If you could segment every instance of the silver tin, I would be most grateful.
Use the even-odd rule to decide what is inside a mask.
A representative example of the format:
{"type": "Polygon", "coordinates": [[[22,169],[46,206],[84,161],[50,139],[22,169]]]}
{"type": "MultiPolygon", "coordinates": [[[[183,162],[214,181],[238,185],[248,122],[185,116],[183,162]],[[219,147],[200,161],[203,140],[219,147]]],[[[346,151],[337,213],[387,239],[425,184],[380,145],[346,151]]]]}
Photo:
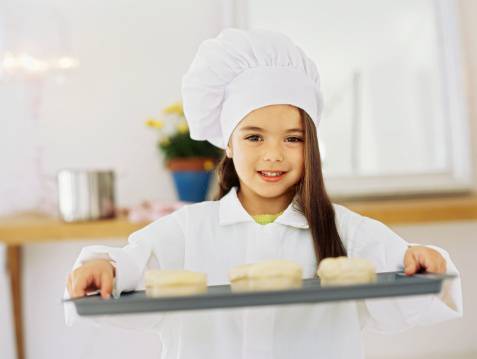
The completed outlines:
{"type": "Polygon", "coordinates": [[[58,192],[58,207],[60,218],[67,222],[85,221],[112,218],[115,216],[115,176],[113,171],[108,170],[104,171],[92,170],[75,170],[65,169],[58,172],[57,176],[58,192]]]}

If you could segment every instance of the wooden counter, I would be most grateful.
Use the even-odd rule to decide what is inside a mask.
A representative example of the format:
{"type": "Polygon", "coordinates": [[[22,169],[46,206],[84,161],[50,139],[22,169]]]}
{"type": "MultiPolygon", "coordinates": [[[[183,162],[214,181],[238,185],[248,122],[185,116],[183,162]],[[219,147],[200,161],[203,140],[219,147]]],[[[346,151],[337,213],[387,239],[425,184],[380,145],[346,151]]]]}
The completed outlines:
{"type": "MultiPolygon", "coordinates": [[[[126,218],[78,223],[65,223],[58,219],[36,213],[21,213],[0,218],[0,241],[8,245],[7,258],[13,301],[17,354],[17,359],[24,359],[21,298],[21,246],[25,244],[83,239],[117,238],[126,237],[133,232],[147,225],[147,223],[131,223],[126,218]]],[[[360,214],[374,218],[388,225],[398,225],[460,220],[477,220],[477,195],[472,195],[431,198],[385,199],[337,202],[360,214]]]]}
{"type": "Polygon", "coordinates": [[[462,220],[477,220],[477,194],[467,195],[442,197],[410,198],[365,200],[357,201],[337,202],[360,214],[376,219],[388,225],[406,225],[423,223],[440,222],[462,220]]]}
{"type": "Polygon", "coordinates": [[[66,223],[56,218],[38,213],[31,213],[25,212],[5,217],[0,217],[0,242],[12,245],[17,245],[29,243],[35,243],[47,241],[59,241],[79,239],[89,239],[126,237],[133,232],[149,224],[145,222],[139,223],[128,222],[127,218],[120,218],[104,220],[72,223],[66,223]]]}
{"type": "MultiPolygon", "coordinates": [[[[58,219],[36,213],[20,213],[15,215],[0,218],[0,242],[10,245],[17,245],[47,241],[58,241],[80,239],[89,239],[126,237],[133,232],[147,225],[147,223],[132,223],[125,218],[79,223],[65,223],[58,219]]],[[[415,224],[443,221],[466,220],[477,220],[477,195],[470,196],[458,196],[434,198],[419,198],[360,201],[353,201],[337,202],[360,214],[374,218],[388,225],[415,224]]]]}

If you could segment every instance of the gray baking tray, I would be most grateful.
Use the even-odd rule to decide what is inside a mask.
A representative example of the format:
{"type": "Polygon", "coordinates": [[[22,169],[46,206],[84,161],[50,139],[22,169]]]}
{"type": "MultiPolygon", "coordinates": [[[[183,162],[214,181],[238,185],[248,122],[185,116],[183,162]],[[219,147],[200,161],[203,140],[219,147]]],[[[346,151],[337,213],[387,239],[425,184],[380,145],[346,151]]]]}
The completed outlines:
{"type": "Polygon", "coordinates": [[[79,298],[63,300],[75,304],[78,314],[85,316],[153,312],[160,312],[225,308],[308,303],[314,303],[389,297],[431,294],[440,292],[443,280],[455,277],[455,275],[442,275],[428,273],[411,276],[407,276],[402,272],[387,272],[377,274],[377,282],[370,284],[322,287],[318,278],[304,279],[302,288],[288,290],[233,293],[228,285],[209,286],[207,293],[191,296],[152,298],[145,297],[145,291],[136,291],[123,293],[119,298],[112,298],[104,300],[97,294],[79,298]]]}

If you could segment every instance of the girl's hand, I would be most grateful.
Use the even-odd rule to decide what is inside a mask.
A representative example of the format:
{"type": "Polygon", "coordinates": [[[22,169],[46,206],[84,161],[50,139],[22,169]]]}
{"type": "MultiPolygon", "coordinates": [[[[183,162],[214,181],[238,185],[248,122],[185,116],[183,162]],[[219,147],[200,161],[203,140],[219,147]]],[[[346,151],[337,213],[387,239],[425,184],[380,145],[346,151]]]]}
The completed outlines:
{"type": "Polygon", "coordinates": [[[115,276],[115,269],[111,262],[104,260],[93,260],[85,263],[69,274],[67,282],[67,288],[69,293],[72,298],[81,297],[85,296],[89,292],[99,290],[102,298],[106,299],[110,297],[112,293],[114,276],[115,276]]]}
{"type": "Polygon", "coordinates": [[[447,269],[446,261],[442,255],[437,251],[431,248],[426,247],[422,246],[412,246],[408,248],[405,254],[404,261],[404,270],[406,275],[412,275],[420,271],[423,271],[435,273],[445,273],[447,269]]]}

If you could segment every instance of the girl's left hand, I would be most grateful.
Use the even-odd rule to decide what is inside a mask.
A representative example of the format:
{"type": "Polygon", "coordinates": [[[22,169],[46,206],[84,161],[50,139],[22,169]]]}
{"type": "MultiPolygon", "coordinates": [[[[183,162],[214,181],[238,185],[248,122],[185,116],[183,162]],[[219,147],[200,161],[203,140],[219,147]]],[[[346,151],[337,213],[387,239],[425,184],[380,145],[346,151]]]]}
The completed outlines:
{"type": "Polygon", "coordinates": [[[409,276],[421,271],[436,273],[445,273],[447,269],[446,261],[442,255],[437,251],[431,248],[422,246],[410,246],[405,254],[404,261],[404,268],[405,274],[409,276]]]}

